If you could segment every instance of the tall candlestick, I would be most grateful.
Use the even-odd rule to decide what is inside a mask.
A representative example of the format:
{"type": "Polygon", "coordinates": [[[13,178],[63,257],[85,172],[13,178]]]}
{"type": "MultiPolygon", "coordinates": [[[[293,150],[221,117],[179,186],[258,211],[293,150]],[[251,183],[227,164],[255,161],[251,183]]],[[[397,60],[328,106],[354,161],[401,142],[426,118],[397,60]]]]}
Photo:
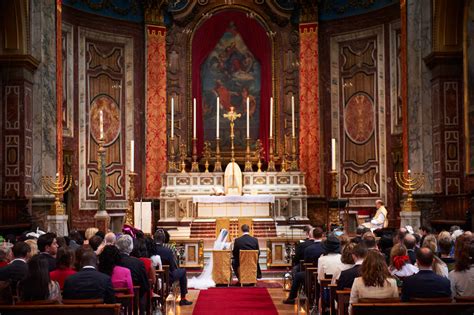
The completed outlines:
{"type": "Polygon", "coordinates": [[[196,98],[194,98],[193,101],[193,138],[196,138],[196,98]]]}
{"type": "Polygon", "coordinates": [[[134,140],[131,140],[130,143],[131,149],[130,153],[131,159],[130,166],[130,170],[133,174],[134,170],[134,140]]]}
{"type": "Polygon", "coordinates": [[[270,102],[270,132],[269,137],[272,138],[273,138],[273,131],[272,133],[273,129],[272,127],[273,123],[273,97],[271,97],[270,102]]]}
{"type": "Polygon", "coordinates": [[[292,103],[291,102],[292,109],[292,137],[295,137],[295,113],[294,96],[293,95],[291,101],[292,103]]]}
{"type": "Polygon", "coordinates": [[[99,113],[100,119],[100,140],[103,140],[104,136],[103,127],[103,112],[101,109],[99,113]]]}
{"type": "Polygon", "coordinates": [[[247,134],[246,132],[247,138],[250,138],[249,127],[249,97],[247,97],[247,134]]]}
{"type": "Polygon", "coordinates": [[[336,140],[337,139],[333,138],[331,140],[331,170],[334,171],[336,170],[336,140]]]}
{"type": "Polygon", "coordinates": [[[174,98],[172,98],[171,101],[171,138],[175,137],[174,136],[174,98]]]}
{"type": "Polygon", "coordinates": [[[217,112],[216,121],[216,138],[219,138],[219,126],[220,112],[219,114],[220,110],[220,108],[219,95],[217,98],[217,105],[216,114],[217,112]]]}

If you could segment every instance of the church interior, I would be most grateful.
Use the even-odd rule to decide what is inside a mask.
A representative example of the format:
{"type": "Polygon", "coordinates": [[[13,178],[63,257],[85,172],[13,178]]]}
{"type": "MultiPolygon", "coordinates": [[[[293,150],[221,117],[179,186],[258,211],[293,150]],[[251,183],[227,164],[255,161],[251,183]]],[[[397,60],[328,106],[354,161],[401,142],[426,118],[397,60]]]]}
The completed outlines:
{"type": "MultiPolygon", "coordinates": [[[[404,302],[368,307],[349,299],[350,292],[336,293],[338,278],[326,279],[321,260],[308,261],[302,243],[320,238],[326,251],[336,234],[342,254],[352,241],[373,235],[380,249],[385,238],[392,242],[385,254],[389,270],[393,264],[390,253],[398,242],[409,252],[406,235],[436,235],[435,259],[441,256],[441,234],[449,233],[453,266],[458,246],[457,240],[474,229],[474,95],[474,0],[25,0],[0,1],[0,266],[0,314],[47,311],[51,314],[97,312],[120,314],[344,314],[404,313],[404,302]],[[142,237],[161,245],[162,232],[185,278],[202,277],[210,264],[215,288],[198,290],[190,286],[187,305],[172,262],[160,262],[153,273],[149,297],[131,298],[116,293],[118,309],[91,302],[77,309],[65,303],[38,307],[2,304],[2,259],[13,264],[16,243],[45,236],[54,233],[61,250],[77,235],[97,253],[99,270],[102,262],[92,237],[100,236],[100,252],[109,234],[132,236],[135,248],[142,237]],[[237,240],[248,235],[257,239],[256,248],[243,246],[239,255],[237,240]]],[[[474,287],[469,300],[433,301],[431,306],[408,305],[415,314],[452,314],[474,308],[474,287]]],[[[416,265],[420,271],[424,242],[418,239],[416,265]]],[[[399,282],[402,299],[406,291],[399,282]]]]}

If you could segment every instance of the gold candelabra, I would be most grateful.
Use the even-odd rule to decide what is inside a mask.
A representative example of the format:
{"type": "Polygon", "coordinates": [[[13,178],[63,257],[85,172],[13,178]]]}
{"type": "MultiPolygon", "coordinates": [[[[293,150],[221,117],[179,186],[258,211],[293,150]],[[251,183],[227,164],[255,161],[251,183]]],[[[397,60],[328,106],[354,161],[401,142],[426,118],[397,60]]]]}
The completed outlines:
{"type": "Polygon", "coordinates": [[[220,149],[220,138],[216,138],[216,160],[214,166],[214,172],[222,172],[221,160],[220,149]]]}
{"type": "Polygon", "coordinates": [[[207,140],[204,144],[204,150],[205,166],[205,173],[207,173],[210,171],[208,170],[210,163],[209,165],[209,160],[211,157],[211,143],[208,141],[207,140]]]}
{"type": "Polygon", "coordinates": [[[131,172],[127,175],[129,175],[129,185],[128,204],[127,209],[125,215],[125,224],[132,226],[134,226],[134,211],[135,191],[135,178],[138,174],[134,172],[131,172]]]}
{"type": "Polygon", "coordinates": [[[191,168],[191,172],[199,172],[199,165],[197,161],[197,138],[193,138],[192,141],[192,159],[193,159],[191,168]]]}
{"type": "Polygon", "coordinates": [[[425,177],[423,173],[412,173],[409,169],[407,173],[403,172],[395,172],[395,179],[396,183],[407,195],[402,207],[402,211],[407,212],[418,211],[418,207],[415,200],[413,198],[413,192],[421,188],[424,183],[425,177]]]}
{"type": "Polygon", "coordinates": [[[168,172],[175,172],[177,171],[175,159],[175,155],[174,140],[174,136],[171,136],[170,139],[170,151],[168,165],[168,172]]]}
{"type": "Polygon", "coordinates": [[[240,115],[242,114],[235,113],[233,105],[232,107],[231,105],[230,110],[227,114],[224,114],[224,117],[228,119],[230,122],[230,126],[231,132],[230,136],[231,142],[231,162],[235,162],[234,141],[235,136],[234,131],[234,121],[242,116],[240,115]]]}
{"type": "Polygon", "coordinates": [[[186,173],[185,166],[186,168],[186,162],[185,164],[186,156],[186,146],[183,142],[180,146],[180,157],[181,173],[186,173]]]}
{"type": "Polygon", "coordinates": [[[251,141],[249,137],[247,137],[246,140],[246,156],[245,154],[246,159],[245,163],[245,167],[244,171],[247,172],[251,172],[253,171],[252,166],[250,150],[250,141],[251,141]]]}
{"type": "Polygon", "coordinates": [[[276,170],[274,160],[274,155],[273,150],[274,140],[272,136],[269,139],[269,158],[268,167],[267,171],[271,172],[275,172],[276,170]]]}
{"type": "Polygon", "coordinates": [[[254,152],[254,155],[257,160],[257,165],[258,169],[257,172],[261,172],[261,165],[262,167],[261,159],[261,155],[263,151],[263,147],[260,139],[257,139],[256,144],[256,148],[254,152]]]}
{"type": "Polygon", "coordinates": [[[72,184],[72,175],[66,175],[61,179],[58,172],[55,177],[49,176],[42,176],[42,184],[45,190],[49,193],[55,195],[55,201],[51,207],[50,214],[53,215],[65,215],[65,209],[63,204],[61,201],[63,194],[71,188],[72,184]]]}
{"type": "Polygon", "coordinates": [[[296,144],[296,136],[292,136],[292,148],[291,150],[292,160],[290,164],[290,170],[295,171],[299,170],[298,169],[298,166],[296,144]]]}

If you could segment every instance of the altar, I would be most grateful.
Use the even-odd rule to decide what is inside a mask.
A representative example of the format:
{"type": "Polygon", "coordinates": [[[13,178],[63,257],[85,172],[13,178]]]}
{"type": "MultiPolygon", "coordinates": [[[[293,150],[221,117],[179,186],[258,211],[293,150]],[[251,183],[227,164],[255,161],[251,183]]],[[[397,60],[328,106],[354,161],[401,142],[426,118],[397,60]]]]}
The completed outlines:
{"type": "Polygon", "coordinates": [[[192,199],[196,214],[198,218],[237,217],[253,217],[255,218],[270,217],[271,210],[275,201],[275,197],[272,195],[253,195],[231,196],[214,196],[209,195],[205,196],[194,196],[192,199]]]}

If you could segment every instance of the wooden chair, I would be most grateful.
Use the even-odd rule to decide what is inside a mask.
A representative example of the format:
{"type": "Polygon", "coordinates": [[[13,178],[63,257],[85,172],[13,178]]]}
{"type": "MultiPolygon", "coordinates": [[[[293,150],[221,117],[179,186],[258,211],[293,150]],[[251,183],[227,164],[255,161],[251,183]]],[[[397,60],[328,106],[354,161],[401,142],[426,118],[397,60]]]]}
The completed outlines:
{"type": "Polygon", "coordinates": [[[216,221],[215,230],[216,238],[218,237],[222,229],[227,229],[225,230],[230,231],[230,219],[228,218],[217,218],[216,221]]]}
{"type": "Polygon", "coordinates": [[[349,289],[345,289],[343,290],[336,290],[337,302],[338,303],[337,312],[338,315],[348,315],[348,311],[350,296],[351,290],[349,289]]]}
{"type": "Polygon", "coordinates": [[[232,271],[231,262],[232,252],[229,250],[212,250],[213,260],[213,264],[212,275],[213,281],[217,284],[224,284],[229,286],[232,280],[232,271]]]}
{"type": "Polygon", "coordinates": [[[255,284],[256,286],[257,280],[257,274],[258,254],[258,250],[240,250],[239,263],[239,275],[240,279],[239,280],[242,287],[245,284],[255,284]]]}
{"type": "Polygon", "coordinates": [[[450,303],[453,301],[451,297],[440,297],[436,298],[412,298],[411,297],[410,302],[419,303],[450,303]]]}
{"type": "Polygon", "coordinates": [[[241,229],[242,225],[246,224],[248,225],[250,229],[249,233],[252,237],[254,235],[253,222],[253,218],[249,218],[239,217],[238,220],[238,233],[239,237],[243,235],[243,233],[241,229]]]}

